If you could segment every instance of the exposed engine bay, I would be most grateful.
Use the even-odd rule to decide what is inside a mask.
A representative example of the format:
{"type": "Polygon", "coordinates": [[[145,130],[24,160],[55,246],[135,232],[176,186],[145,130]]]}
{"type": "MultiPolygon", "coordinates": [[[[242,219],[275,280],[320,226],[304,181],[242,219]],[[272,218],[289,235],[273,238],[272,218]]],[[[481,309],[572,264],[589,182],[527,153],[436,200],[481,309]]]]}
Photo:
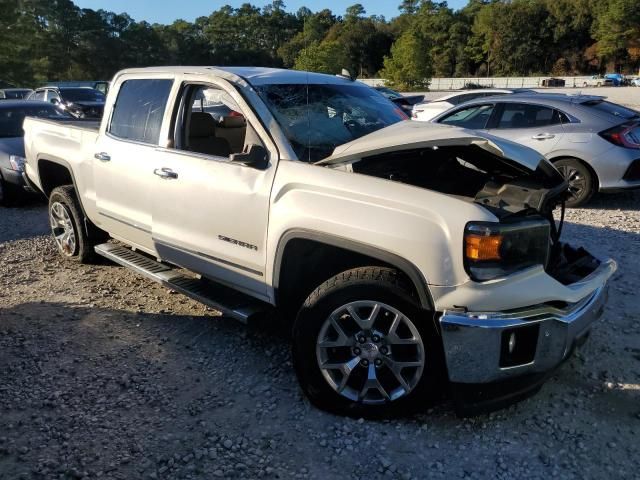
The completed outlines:
{"type": "Polygon", "coordinates": [[[550,244],[548,260],[545,266],[547,273],[563,284],[571,284],[587,276],[599,266],[600,262],[582,248],[576,249],[560,241],[564,219],[564,204],[567,193],[567,183],[551,163],[542,160],[534,172],[519,164],[497,155],[477,145],[460,145],[394,151],[363,158],[349,165],[353,172],[378,177],[469,199],[488,209],[504,224],[534,218],[545,218],[550,224],[550,244]],[[556,222],[553,210],[560,209],[560,219],[556,222]]]}

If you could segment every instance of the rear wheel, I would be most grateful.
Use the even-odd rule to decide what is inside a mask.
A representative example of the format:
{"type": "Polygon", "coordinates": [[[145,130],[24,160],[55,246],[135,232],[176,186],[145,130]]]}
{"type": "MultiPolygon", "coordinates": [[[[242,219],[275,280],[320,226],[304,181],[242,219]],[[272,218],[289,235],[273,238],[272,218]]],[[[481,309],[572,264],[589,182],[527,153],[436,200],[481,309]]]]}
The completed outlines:
{"type": "Polygon", "coordinates": [[[95,256],[94,246],[106,240],[107,235],[88,222],[84,229],[84,217],[73,186],[62,186],[54,189],[49,197],[49,217],[52,234],[59,252],[65,258],[81,263],[89,263],[95,256]]]}
{"type": "Polygon", "coordinates": [[[577,207],[586,204],[591,198],[595,191],[595,179],[589,168],[579,160],[571,158],[565,158],[557,161],[554,164],[558,170],[569,184],[569,196],[566,202],[567,207],[577,207]]]}
{"type": "Polygon", "coordinates": [[[431,314],[418,308],[396,270],[377,267],[364,267],[341,273],[320,286],[308,297],[295,322],[293,334],[293,352],[294,364],[302,389],[313,403],[322,409],[353,416],[378,416],[400,411],[406,413],[409,407],[420,405],[436,392],[441,372],[440,349],[431,314]]]}

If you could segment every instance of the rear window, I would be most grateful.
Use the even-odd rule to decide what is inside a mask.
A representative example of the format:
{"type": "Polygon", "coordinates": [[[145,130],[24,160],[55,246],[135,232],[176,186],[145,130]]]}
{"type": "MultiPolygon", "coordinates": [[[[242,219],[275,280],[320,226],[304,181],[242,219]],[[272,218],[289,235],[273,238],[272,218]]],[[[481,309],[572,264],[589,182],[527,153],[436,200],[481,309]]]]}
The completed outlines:
{"type": "Polygon", "coordinates": [[[607,101],[599,100],[590,100],[592,101],[583,102],[582,105],[589,108],[626,120],[640,117],[640,113],[634,110],[607,101]]]}
{"type": "Polygon", "coordinates": [[[0,138],[13,137],[24,137],[24,132],[22,127],[25,116],[44,118],[58,119],[63,118],[68,118],[71,116],[51,105],[44,104],[35,106],[32,104],[26,104],[25,106],[5,107],[0,107],[0,138]]]}
{"type": "Polygon", "coordinates": [[[121,87],[115,104],[109,129],[109,133],[119,138],[151,144],[158,144],[161,126],[169,95],[173,84],[173,80],[165,79],[143,79],[141,80],[129,80],[124,82],[121,87]]]}

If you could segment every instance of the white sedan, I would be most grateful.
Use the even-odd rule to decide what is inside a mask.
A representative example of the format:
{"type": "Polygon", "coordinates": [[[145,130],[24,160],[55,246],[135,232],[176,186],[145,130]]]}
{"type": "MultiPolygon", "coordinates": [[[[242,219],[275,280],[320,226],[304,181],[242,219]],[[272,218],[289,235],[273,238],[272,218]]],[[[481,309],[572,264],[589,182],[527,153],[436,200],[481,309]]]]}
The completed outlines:
{"type": "Polygon", "coordinates": [[[430,121],[438,115],[453,107],[463,103],[483,97],[519,93],[535,93],[534,90],[524,88],[504,89],[495,89],[483,88],[485,89],[465,90],[459,91],[446,95],[435,100],[414,105],[412,112],[412,119],[420,121],[430,121]]]}

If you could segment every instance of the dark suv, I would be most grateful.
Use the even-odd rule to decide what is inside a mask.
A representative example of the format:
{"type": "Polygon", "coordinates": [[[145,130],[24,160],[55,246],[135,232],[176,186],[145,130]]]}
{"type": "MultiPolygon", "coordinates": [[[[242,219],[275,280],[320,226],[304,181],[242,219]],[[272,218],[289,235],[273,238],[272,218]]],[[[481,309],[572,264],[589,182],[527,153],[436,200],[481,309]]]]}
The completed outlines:
{"type": "Polygon", "coordinates": [[[30,100],[39,100],[46,101],[58,106],[72,115],[77,118],[87,118],[98,119],[102,117],[106,97],[102,92],[88,87],[41,87],[32,92],[28,98],[30,100]]]}

